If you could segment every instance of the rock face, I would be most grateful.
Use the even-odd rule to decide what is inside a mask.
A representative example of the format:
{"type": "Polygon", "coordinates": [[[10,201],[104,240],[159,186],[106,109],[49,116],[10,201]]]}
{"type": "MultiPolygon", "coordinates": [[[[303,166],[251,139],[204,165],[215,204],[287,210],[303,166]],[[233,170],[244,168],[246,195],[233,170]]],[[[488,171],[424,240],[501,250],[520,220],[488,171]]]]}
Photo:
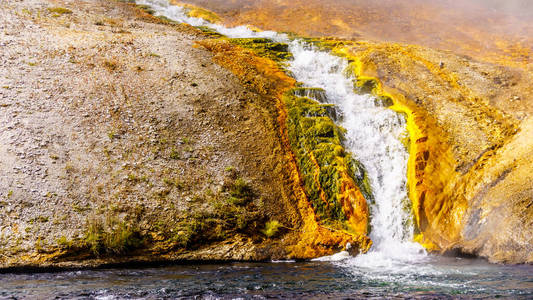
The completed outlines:
{"type": "MultiPolygon", "coordinates": [[[[356,250],[366,251],[371,244],[364,234],[359,237],[321,226],[307,199],[287,137],[285,108],[281,97],[294,83],[271,59],[261,58],[245,49],[223,41],[194,43],[217,35],[155,17],[125,1],[55,1],[33,0],[0,2],[0,125],[0,267],[39,266],[86,266],[137,261],[186,260],[255,260],[315,257],[334,253],[350,242],[356,250]]],[[[272,50],[284,52],[279,44],[272,50]]]]}
{"type": "Polygon", "coordinates": [[[271,217],[291,228],[300,221],[295,209],[278,200],[284,197],[283,181],[276,176],[283,163],[275,151],[279,148],[274,118],[262,106],[262,97],[241,86],[235,76],[213,63],[209,52],[192,47],[200,32],[188,26],[169,25],[127,4],[110,1],[3,1],[0,5],[1,33],[0,88],[0,157],[0,265],[7,266],[59,263],[87,264],[107,262],[106,256],[117,257],[114,261],[129,260],[179,259],[185,253],[187,258],[252,259],[286,254],[274,246],[261,257],[254,249],[272,243],[259,233],[271,217]],[[204,249],[195,255],[193,249],[220,243],[213,247],[223,254],[204,249]]]}
{"type": "Polygon", "coordinates": [[[391,107],[407,114],[411,138],[409,170],[409,189],[419,229],[422,235],[417,238],[431,248],[438,248],[443,251],[452,250],[488,257],[491,261],[515,263],[532,262],[533,244],[533,187],[531,180],[533,146],[532,129],[533,96],[530,87],[532,75],[527,71],[473,61],[450,53],[411,46],[383,43],[357,42],[347,44],[337,51],[342,55],[346,55],[355,61],[353,69],[359,77],[357,85],[370,87],[373,93],[394,99],[395,105],[391,107]]]}

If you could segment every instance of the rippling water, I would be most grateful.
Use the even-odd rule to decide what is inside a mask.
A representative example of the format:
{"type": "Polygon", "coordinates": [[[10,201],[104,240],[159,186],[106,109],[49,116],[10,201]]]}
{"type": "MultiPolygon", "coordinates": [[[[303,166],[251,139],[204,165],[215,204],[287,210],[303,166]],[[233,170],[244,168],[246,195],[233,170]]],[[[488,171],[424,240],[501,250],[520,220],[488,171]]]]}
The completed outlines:
{"type": "Polygon", "coordinates": [[[285,299],[364,298],[401,298],[410,297],[422,299],[443,298],[488,298],[531,299],[533,295],[533,266],[505,266],[489,264],[481,260],[439,257],[428,256],[428,261],[410,268],[400,268],[393,273],[380,271],[375,269],[353,268],[349,266],[350,259],[338,262],[274,263],[240,263],[209,265],[180,265],[155,268],[133,269],[111,269],[29,274],[0,274],[0,299],[163,299],[262,299],[281,298],[285,299]]]}

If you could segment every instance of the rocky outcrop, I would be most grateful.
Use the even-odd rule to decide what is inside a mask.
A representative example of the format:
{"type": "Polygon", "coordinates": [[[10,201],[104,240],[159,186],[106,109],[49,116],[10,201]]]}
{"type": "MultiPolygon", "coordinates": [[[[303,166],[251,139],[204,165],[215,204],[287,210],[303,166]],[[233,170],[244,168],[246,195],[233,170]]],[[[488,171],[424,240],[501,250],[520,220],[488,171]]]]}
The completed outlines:
{"type": "Polygon", "coordinates": [[[347,43],[334,50],[352,60],[352,69],[358,77],[356,84],[359,88],[367,89],[379,96],[393,99],[394,104],[391,108],[406,114],[411,138],[408,176],[410,196],[421,235],[416,238],[430,249],[453,250],[486,257],[495,262],[523,263],[532,261],[533,217],[533,192],[531,181],[532,128],[532,96],[529,84],[532,76],[526,71],[477,62],[446,52],[405,45],[364,42],[347,43]]]}

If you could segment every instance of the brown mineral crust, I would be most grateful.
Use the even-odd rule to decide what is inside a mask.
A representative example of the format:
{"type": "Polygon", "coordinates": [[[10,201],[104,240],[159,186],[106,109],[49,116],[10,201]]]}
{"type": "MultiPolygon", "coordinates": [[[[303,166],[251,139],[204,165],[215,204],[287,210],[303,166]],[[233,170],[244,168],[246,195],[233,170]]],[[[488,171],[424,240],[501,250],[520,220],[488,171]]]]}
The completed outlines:
{"type": "Polygon", "coordinates": [[[530,86],[532,76],[528,71],[479,62],[449,53],[415,46],[389,43],[357,42],[347,46],[345,53],[359,64],[359,74],[364,78],[370,77],[379,78],[383,87],[377,93],[391,95],[399,107],[405,106],[414,123],[410,128],[412,149],[409,167],[409,185],[419,228],[426,243],[433,243],[443,251],[452,250],[484,256],[492,261],[516,263],[531,262],[533,230],[531,224],[533,216],[531,178],[532,168],[531,157],[533,146],[532,131],[533,95],[530,86]]]}

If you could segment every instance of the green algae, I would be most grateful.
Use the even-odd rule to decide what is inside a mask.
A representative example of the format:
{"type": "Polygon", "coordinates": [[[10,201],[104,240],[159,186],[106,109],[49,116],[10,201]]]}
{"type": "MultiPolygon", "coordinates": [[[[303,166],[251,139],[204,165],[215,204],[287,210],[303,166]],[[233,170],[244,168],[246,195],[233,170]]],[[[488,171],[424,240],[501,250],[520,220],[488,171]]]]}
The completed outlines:
{"type": "Polygon", "coordinates": [[[152,6],[146,5],[137,5],[137,7],[149,14],[152,15],[156,14],[155,13],[155,11],[150,7],[152,6]]]}
{"type": "Polygon", "coordinates": [[[238,45],[244,48],[252,50],[255,54],[261,57],[268,58],[276,62],[281,62],[289,60],[293,58],[292,53],[290,53],[288,48],[288,44],[275,42],[270,39],[266,38],[231,38],[227,40],[233,44],[238,45]]]}
{"type": "MultiPolygon", "coordinates": [[[[341,194],[341,173],[346,172],[356,182],[366,200],[371,200],[371,191],[365,169],[344,149],[343,144],[345,129],[337,126],[329,115],[328,111],[333,105],[324,105],[307,97],[297,96],[304,94],[302,88],[296,88],[285,94],[283,98],[288,111],[287,128],[291,147],[296,157],[298,166],[304,183],[306,193],[316,213],[322,223],[336,228],[347,229],[346,222],[346,216],[343,211],[340,198],[341,194]]],[[[318,91],[310,89],[309,93],[318,91]]]]}
{"type": "Polygon", "coordinates": [[[336,39],[322,38],[321,38],[299,37],[305,42],[314,46],[318,49],[322,51],[327,51],[329,52],[336,48],[342,47],[353,44],[353,42],[351,41],[344,41],[336,39]]]}
{"type": "Polygon", "coordinates": [[[195,26],[195,28],[199,30],[206,36],[210,38],[225,38],[225,36],[224,35],[219,33],[215,30],[207,26],[195,26]]]}
{"type": "Polygon", "coordinates": [[[265,227],[262,231],[262,233],[266,236],[270,238],[275,236],[278,234],[280,227],[282,227],[281,223],[276,220],[274,220],[266,222],[265,227]]]}
{"type": "Polygon", "coordinates": [[[54,13],[58,15],[68,14],[72,14],[73,13],[70,9],[62,7],[51,7],[47,9],[50,13],[54,13]]]}

